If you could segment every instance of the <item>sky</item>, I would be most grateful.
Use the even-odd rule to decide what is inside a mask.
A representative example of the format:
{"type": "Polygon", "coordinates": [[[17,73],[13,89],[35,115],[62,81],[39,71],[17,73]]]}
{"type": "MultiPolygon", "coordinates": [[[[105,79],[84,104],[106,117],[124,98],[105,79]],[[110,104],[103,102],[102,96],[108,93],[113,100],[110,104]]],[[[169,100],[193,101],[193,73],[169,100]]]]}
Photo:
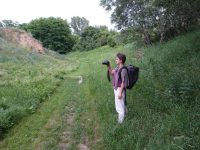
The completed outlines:
{"type": "Polygon", "coordinates": [[[106,11],[103,7],[99,6],[100,2],[100,0],[1,0],[0,16],[0,20],[11,20],[16,21],[20,23],[29,23],[31,20],[42,17],[59,17],[63,19],[67,19],[68,23],[71,21],[71,17],[76,16],[83,17],[89,20],[90,25],[94,26],[95,25],[105,25],[110,29],[114,29],[114,25],[112,25],[110,19],[110,15],[111,13],[106,11]]]}

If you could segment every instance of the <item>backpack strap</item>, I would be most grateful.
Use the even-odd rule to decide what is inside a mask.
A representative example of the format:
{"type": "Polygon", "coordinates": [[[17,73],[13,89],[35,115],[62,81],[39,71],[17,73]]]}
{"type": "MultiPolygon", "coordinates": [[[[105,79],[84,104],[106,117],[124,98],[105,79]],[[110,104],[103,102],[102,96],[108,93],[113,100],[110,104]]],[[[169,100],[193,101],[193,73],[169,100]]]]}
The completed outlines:
{"type": "Polygon", "coordinates": [[[107,70],[107,76],[109,83],[111,81],[110,76],[109,70],[107,70]]]}
{"type": "Polygon", "coordinates": [[[128,68],[126,66],[122,66],[124,67],[120,68],[118,74],[119,80],[123,80],[121,78],[121,73],[123,69],[126,69],[128,73],[128,68]]]}

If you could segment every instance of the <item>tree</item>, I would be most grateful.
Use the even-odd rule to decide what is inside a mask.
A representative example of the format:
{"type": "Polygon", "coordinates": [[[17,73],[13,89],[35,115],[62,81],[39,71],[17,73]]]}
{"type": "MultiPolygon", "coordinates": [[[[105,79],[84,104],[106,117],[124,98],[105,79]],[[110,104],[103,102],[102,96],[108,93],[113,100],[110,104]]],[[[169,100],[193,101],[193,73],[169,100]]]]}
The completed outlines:
{"type": "Polygon", "coordinates": [[[107,10],[113,10],[111,17],[111,21],[117,25],[118,29],[132,28],[141,34],[146,44],[151,44],[151,36],[154,31],[157,31],[160,36],[161,42],[164,38],[164,35],[171,33],[180,34],[181,31],[187,30],[191,25],[196,24],[200,14],[200,1],[198,0],[169,0],[101,0],[100,6],[101,5],[107,10]]]}
{"type": "Polygon", "coordinates": [[[18,27],[19,23],[15,21],[9,20],[3,20],[1,21],[0,22],[0,27],[6,28],[7,27],[18,27]]]}
{"type": "Polygon", "coordinates": [[[155,9],[150,2],[149,4],[149,1],[151,0],[128,0],[130,1],[124,0],[126,1],[118,0],[101,0],[101,4],[106,10],[110,10],[114,8],[114,10],[111,16],[111,20],[112,22],[117,24],[118,29],[125,29],[131,27],[133,28],[142,34],[143,34],[144,38],[146,44],[151,44],[150,38],[149,35],[149,30],[153,28],[154,24],[156,7],[155,9]]]}
{"type": "Polygon", "coordinates": [[[129,0],[131,1],[124,0],[126,1],[119,0],[113,1],[115,0],[101,0],[101,5],[107,10],[111,10],[113,6],[114,8],[114,10],[112,14],[111,19],[112,22],[117,24],[118,29],[122,29],[127,27],[132,26],[136,28],[147,28],[149,25],[150,27],[151,13],[151,7],[152,6],[148,5],[148,2],[140,0],[129,0]]]}
{"type": "Polygon", "coordinates": [[[120,43],[119,39],[118,36],[119,38],[119,33],[114,30],[110,30],[109,33],[109,35],[107,39],[107,43],[110,47],[114,47],[120,43]]]}
{"type": "Polygon", "coordinates": [[[154,2],[154,6],[158,7],[160,11],[158,12],[157,17],[157,28],[160,33],[161,37],[160,40],[161,42],[166,38],[170,36],[173,36],[189,30],[189,29],[192,25],[196,25],[198,22],[198,21],[200,14],[200,1],[198,0],[172,0],[174,1],[168,0],[155,0],[154,2]]]}
{"type": "Polygon", "coordinates": [[[86,27],[83,31],[80,36],[80,40],[76,44],[74,48],[74,49],[79,50],[90,50],[95,48],[98,47],[97,44],[97,40],[99,36],[100,32],[101,31],[97,28],[91,26],[87,26],[89,27],[86,27]]]}
{"type": "Polygon", "coordinates": [[[92,27],[94,26],[89,26],[87,27],[83,30],[83,31],[80,36],[80,38],[76,44],[75,45],[73,49],[78,50],[90,50],[98,47],[103,46],[108,44],[109,38],[113,38],[110,36],[110,32],[109,32],[107,27],[105,26],[98,26],[92,27]]]}
{"type": "Polygon", "coordinates": [[[68,23],[64,20],[60,18],[48,17],[50,18],[41,18],[33,20],[28,24],[25,24],[21,25],[21,28],[32,33],[33,37],[41,41],[46,48],[51,49],[58,52],[62,54],[64,54],[72,50],[72,48],[74,44],[74,39],[71,33],[71,31],[68,23]]]}
{"type": "Polygon", "coordinates": [[[82,18],[77,16],[75,16],[71,18],[71,23],[70,24],[74,32],[74,34],[76,34],[80,36],[84,29],[88,26],[89,26],[89,21],[83,17],[82,18]]]}
{"type": "Polygon", "coordinates": [[[108,26],[104,26],[100,25],[101,26],[96,26],[94,27],[100,31],[98,34],[98,36],[96,40],[97,47],[103,46],[108,44],[108,38],[110,33],[107,27],[108,26]]]}

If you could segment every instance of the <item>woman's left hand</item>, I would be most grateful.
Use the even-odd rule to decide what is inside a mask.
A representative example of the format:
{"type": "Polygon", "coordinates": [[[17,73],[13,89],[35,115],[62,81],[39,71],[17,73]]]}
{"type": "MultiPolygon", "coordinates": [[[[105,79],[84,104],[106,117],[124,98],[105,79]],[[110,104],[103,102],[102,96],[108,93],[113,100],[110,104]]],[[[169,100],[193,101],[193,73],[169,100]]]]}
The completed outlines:
{"type": "Polygon", "coordinates": [[[122,93],[120,92],[119,91],[118,98],[119,99],[121,100],[122,98],[122,93]]]}

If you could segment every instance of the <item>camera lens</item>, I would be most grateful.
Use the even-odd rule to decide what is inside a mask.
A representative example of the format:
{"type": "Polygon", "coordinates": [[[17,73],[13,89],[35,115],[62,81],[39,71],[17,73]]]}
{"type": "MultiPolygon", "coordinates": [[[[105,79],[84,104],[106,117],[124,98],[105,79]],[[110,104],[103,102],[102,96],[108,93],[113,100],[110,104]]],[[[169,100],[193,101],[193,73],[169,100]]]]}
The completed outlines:
{"type": "Polygon", "coordinates": [[[106,60],[101,63],[104,65],[109,65],[109,61],[107,60],[106,60]]]}

